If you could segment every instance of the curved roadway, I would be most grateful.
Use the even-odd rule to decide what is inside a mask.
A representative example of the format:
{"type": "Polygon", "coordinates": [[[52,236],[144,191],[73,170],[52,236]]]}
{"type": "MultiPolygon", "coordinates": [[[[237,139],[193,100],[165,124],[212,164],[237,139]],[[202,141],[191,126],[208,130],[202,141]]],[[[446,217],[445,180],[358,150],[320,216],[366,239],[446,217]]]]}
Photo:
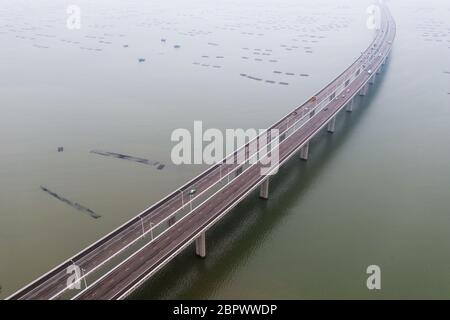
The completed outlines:
{"type": "MultiPolygon", "coordinates": [[[[83,269],[84,275],[88,275],[97,271],[142,238],[143,234],[156,234],[155,238],[80,292],[75,298],[80,299],[121,299],[125,297],[162,267],[235,206],[267,178],[260,174],[261,164],[245,165],[243,172],[237,171],[238,165],[226,164],[226,160],[235,157],[236,152],[221,163],[213,166],[171,194],[87,248],[12,295],[8,299],[51,299],[60,298],[68,291],[67,284],[68,275],[66,269],[74,263],[83,269]],[[197,190],[193,210],[189,211],[189,192],[194,186],[197,190]],[[231,179],[228,183],[227,171],[231,179]]],[[[382,66],[389,55],[396,32],[395,22],[386,7],[382,6],[382,25],[374,40],[370,45],[352,65],[316,95],[269,128],[278,130],[286,137],[279,143],[280,165],[289,159],[335,117],[359,93],[382,66]]],[[[248,143],[245,150],[249,149],[248,143]]]]}

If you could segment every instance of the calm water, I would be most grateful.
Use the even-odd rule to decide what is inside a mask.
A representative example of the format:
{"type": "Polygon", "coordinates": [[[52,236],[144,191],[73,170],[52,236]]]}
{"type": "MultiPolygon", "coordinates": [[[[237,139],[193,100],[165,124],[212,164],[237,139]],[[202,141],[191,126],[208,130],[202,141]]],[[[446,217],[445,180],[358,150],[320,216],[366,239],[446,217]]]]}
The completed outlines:
{"type": "MultiPolygon", "coordinates": [[[[290,1],[229,1],[219,5],[212,1],[128,1],[78,1],[82,11],[81,30],[69,30],[65,27],[69,2],[49,1],[0,0],[0,260],[1,299],[121,224],[201,171],[204,167],[172,166],[170,134],[175,128],[192,128],[193,120],[204,120],[204,126],[218,128],[265,128],[304,101],[346,68],[371,41],[372,33],[366,26],[368,1],[346,0],[290,1]],[[163,169],[91,154],[94,149],[129,154],[166,164],[163,169]],[[97,220],[61,202],[39,189],[41,185],[102,215],[97,220]],[[285,86],[251,80],[240,73],[290,84],[285,86]]],[[[207,235],[208,259],[197,259],[188,249],[132,297],[139,298],[450,298],[450,76],[450,14],[448,1],[395,1],[388,3],[398,24],[398,35],[389,65],[368,97],[360,99],[354,113],[340,116],[335,135],[321,134],[313,141],[309,163],[291,160],[271,183],[271,199],[266,203],[253,194],[207,235]],[[367,291],[365,269],[373,263],[382,269],[382,290],[376,293],[367,291]]]]}

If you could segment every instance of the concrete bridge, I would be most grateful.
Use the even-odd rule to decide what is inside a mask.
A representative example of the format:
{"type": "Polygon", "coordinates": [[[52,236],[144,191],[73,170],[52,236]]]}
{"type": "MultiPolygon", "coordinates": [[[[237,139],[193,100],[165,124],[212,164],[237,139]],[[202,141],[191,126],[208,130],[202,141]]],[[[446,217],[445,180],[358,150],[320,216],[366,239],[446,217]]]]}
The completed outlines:
{"type": "MultiPolygon", "coordinates": [[[[250,162],[238,164],[234,161],[226,161],[236,157],[239,151],[244,151],[248,159],[257,155],[251,152],[250,141],[218,164],[214,165],[166,197],[142,212],[93,244],[10,296],[8,299],[123,299],[191,244],[195,243],[196,254],[205,259],[207,252],[205,241],[207,231],[239,203],[256,189],[260,187],[260,197],[267,200],[270,195],[269,188],[270,176],[260,175],[261,163],[250,162]],[[71,275],[67,272],[68,268],[75,265],[82,271],[79,279],[83,287],[79,290],[68,288],[68,280],[71,275]]],[[[396,33],[396,25],[387,7],[381,4],[382,23],[371,44],[352,65],[313,97],[267,129],[279,129],[281,139],[278,145],[270,140],[265,142],[269,150],[278,150],[280,157],[280,166],[296,155],[304,161],[308,160],[309,142],[318,132],[324,129],[331,133],[335,131],[336,117],[340,111],[352,112],[356,95],[364,96],[375,83],[389,56],[396,33]]],[[[262,143],[262,136],[258,136],[255,142],[262,143]]]]}

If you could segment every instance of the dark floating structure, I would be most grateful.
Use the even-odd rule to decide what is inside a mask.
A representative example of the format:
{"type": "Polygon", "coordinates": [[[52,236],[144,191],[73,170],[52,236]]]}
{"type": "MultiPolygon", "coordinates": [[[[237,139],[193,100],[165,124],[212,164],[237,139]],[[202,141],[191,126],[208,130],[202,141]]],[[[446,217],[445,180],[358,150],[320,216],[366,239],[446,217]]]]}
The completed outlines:
{"type": "Polygon", "coordinates": [[[97,219],[101,217],[102,216],[96,213],[92,210],[80,204],[71,201],[53,192],[47,188],[43,186],[40,186],[41,190],[64,203],[82,212],[87,214],[92,217],[92,218],[97,219]]]}
{"type": "Polygon", "coordinates": [[[97,150],[92,150],[91,153],[103,156],[113,157],[119,159],[127,160],[156,167],[157,170],[162,170],[165,166],[165,165],[156,161],[152,161],[147,159],[122,154],[118,153],[108,152],[97,150]]]}
{"type": "Polygon", "coordinates": [[[261,81],[263,79],[259,78],[252,76],[247,76],[247,78],[257,81],[261,81]]]}
{"type": "Polygon", "coordinates": [[[147,60],[144,58],[140,58],[137,60],[141,63],[145,62],[147,60]]]}
{"type": "Polygon", "coordinates": [[[64,151],[64,147],[58,147],[57,150],[59,152],[63,152],[64,151]]]}

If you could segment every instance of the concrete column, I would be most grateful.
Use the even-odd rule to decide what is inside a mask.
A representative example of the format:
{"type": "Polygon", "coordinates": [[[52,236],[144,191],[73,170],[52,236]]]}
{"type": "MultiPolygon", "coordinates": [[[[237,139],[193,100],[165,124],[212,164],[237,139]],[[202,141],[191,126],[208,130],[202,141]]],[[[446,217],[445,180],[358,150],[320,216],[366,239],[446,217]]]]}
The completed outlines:
{"type": "Polygon", "coordinates": [[[376,78],[376,74],[373,74],[369,81],[369,84],[373,85],[374,83],[375,85],[376,78]]]}
{"type": "Polygon", "coordinates": [[[333,133],[335,130],[336,116],[332,118],[328,123],[328,124],[327,128],[328,132],[333,133]]]}
{"type": "Polygon", "coordinates": [[[300,150],[300,159],[302,160],[306,160],[304,161],[308,160],[309,150],[309,142],[305,144],[300,150]]]}
{"type": "Polygon", "coordinates": [[[348,112],[352,112],[353,110],[354,99],[350,100],[352,101],[349,101],[346,107],[346,111],[348,112]]]}
{"type": "Polygon", "coordinates": [[[359,94],[358,92],[359,96],[364,96],[364,87],[362,87],[359,92],[359,94]]]}
{"type": "Polygon", "coordinates": [[[365,96],[368,92],[368,84],[367,84],[365,85],[363,86],[365,87],[362,87],[359,93],[360,96],[365,96]]]}
{"type": "Polygon", "coordinates": [[[379,74],[377,75],[381,74],[382,70],[383,64],[381,65],[380,66],[376,72],[376,74],[379,74]]]}
{"type": "Polygon", "coordinates": [[[269,178],[267,177],[261,185],[260,188],[260,198],[263,199],[267,200],[269,197],[269,178]]]}
{"type": "Polygon", "coordinates": [[[202,232],[199,237],[195,240],[196,251],[196,255],[202,258],[205,258],[206,256],[206,236],[205,232],[202,232]]]}

